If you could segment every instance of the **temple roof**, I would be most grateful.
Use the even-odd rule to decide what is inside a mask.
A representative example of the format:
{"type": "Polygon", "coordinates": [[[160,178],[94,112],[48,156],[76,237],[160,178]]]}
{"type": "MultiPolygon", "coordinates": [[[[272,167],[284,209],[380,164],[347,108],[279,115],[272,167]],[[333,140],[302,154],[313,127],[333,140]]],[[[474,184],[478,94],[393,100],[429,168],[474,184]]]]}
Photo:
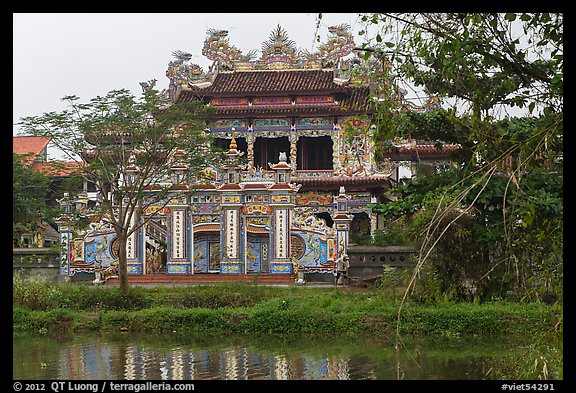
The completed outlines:
{"type": "Polygon", "coordinates": [[[235,117],[262,115],[274,115],[279,116],[324,114],[329,115],[337,115],[366,113],[370,92],[368,87],[342,86],[334,83],[332,70],[268,70],[266,71],[238,71],[221,73],[217,74],[212,85],[204,88],[193,87],[183,88],[176,98],[176,102],[187,102],[199,99],[207,100],[217,97],[244,97],[281,96],[285,97],[296,96],[311,96],[315,94],[327,94],[335,96],[334,101],[286,104],[249,105],[246,103],[235,105],[214,106],[214,116],[235,117]]]}
{"type": "Polygon", "coordinates": [[[386,186],[388,183],[389,176],[385,175],[373,174],[375,175],[363,176],[352,176],[316,177],[306,177],[296,178],[292,180],[293,182],[304,185],[317,185],[340,186],[359,185],[382,186],[386,186]]]}
{"type": "Polygon", "coordinates": [[[423,160],[438,159],[448,159],[451,153],[461,148],[462,146],[458,144],[449,144],[443,143],[439,144],[425,143],[405,143],[407,144],[394,145],[392,151],[384,154],[384,156],[388,157],[393,160],[418,160],[425,159],[423,160]]]}
{"type": "Polygon", "coordinates": [[[205,88],[189,87],[192,92],[200,92],[204,95],[217,96],[223,95],[228,96],[244,96],[248,94],[256,94],[261,95],[282,93],[283,94],[294,94],[303,93],[310,94],[316,92],[345,92],[346,88],[334,82],[334,73],[332,69],[325,70],[322,69],[318,70],[272,70],[250,71],[221,72],[216,75],[211,85],[205,88]]]}

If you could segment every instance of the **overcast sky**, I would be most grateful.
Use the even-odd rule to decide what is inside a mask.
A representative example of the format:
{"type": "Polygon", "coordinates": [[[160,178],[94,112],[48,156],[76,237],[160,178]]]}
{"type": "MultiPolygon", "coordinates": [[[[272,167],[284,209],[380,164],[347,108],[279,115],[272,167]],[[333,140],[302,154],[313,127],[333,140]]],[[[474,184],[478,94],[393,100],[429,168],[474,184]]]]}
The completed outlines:
{"type": "MultiPolygon", "coordinates": [[[[255,49],[261,54],[262,43],[268,40],[272,31],[279,25],[287,32],[289,38],[295,42],[297,48],[312,50],[319,45],[315,40],[317,13],[143,13],[14,13],[13,21],[13,124],[17,123],[21,117],[39,115],[52,111],[60,111],[67,108],[61,98],[67,95],[77,95],[84,102],[115,89],[129,88],[137,97],[141,92],[139,82],[157,79],[156,88],[160,90],[168,87],[169,80],[165,75],[169,61],[173,60],[172,52],[176,50],[186,51],[193,55],[192,61],[207,71],[211,62],[200,53],[209,28],[229,30],[229,42],[244,53],[255,49]]],[[[322,44],[328,35],[328,26],[344,23],[349,23],[355,33],[362,28],[357,13],[334,14],[328,13],[322,16],[319,32],[322,44]]],[[[13,135],[18,134],[18,128],[13,126],[13,135]]]]}

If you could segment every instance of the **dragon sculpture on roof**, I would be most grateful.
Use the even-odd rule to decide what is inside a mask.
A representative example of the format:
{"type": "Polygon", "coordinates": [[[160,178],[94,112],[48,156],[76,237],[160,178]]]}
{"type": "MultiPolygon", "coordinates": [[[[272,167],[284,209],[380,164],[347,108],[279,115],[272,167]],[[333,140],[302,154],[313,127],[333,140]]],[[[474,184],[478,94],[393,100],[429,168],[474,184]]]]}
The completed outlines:
{"type": "Polygon", "coordinates": [[[234,46],[229,44],[228,34],[228,30],[208,29],[207,34],[202,51],[202,54],[212,61],[217,62],[225,69],[233,69],[233,61],[248,61],[253,60],[256,54],[256,51],[252,50],[245,54],[244,54],[234,46]]]}
{"type": "Polygon", "coordinates": [[[187,62],[192,58],[192,54],[178,50],[176,50],[171,54],[177,59],[170,62],[166,72],[166,76],[177,85],[186,85],[189,83],[198,83],[207,80],[207,76],[199,65],[187,62]]]}
{"type": "Polygon", "coordinates": [[[311,60],[322,60],[324,66],[336,66],[341,58],[351,54],[355,45],[352,34],[350,32],[351,27],[346,23],[338,25],[328,27],[328,30],[331,35],[328,38],[327,42],[321,45],[316,52],[311,52],[307,50],[301,50],[300,55],[304,58],[311,60]]]}

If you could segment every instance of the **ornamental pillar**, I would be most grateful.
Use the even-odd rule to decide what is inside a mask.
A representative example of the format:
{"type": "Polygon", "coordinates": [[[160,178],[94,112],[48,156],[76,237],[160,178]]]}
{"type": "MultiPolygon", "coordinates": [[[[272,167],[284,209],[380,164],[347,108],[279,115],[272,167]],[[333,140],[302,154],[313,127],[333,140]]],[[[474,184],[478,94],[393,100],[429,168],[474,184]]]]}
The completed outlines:
{"type": "Polygon", "coordinates": [[[272,259],[270,263],[270,273],[277,274],[292,274],[293,268],[291,257],[290,232],[291,222],[294,213],[296,188],[290,185],[291,174],[294,170],[293,166],[288,165],[286,161],[286,152],[281,152],[279,159],[279,163],[274,165],[270,164],[271,169],[275,171],[275,184],[270,187],[271,194],[272,222],[272,229],[271,243],[272,259]]]}
{"type": "Polygon", "coordinates": [[[254,140],[255,140],[253,132],[251,128],[249,128],[247,134],[246,133],[247,149],[247,155],[248,163],[253,165],[254,167],[254,140]]]}
{"type": "MultiPolygon", "coordinates": [[[[126,240],[126,250],[127,272],[129,274],[143,274],[144,268],[144,229],[141,224],[140,227],[129,235],[126,240]]],[[[141,217],[134,211],[129,223],[129,228],[133,228],[140,223],[141,217]]]]}
{"type": "Polygon", "coordinates": [[[178,274],[189,274],[193,273],[191,265],[191,261],[188,243],[190,238],[189,233],[191,226],[189,220],[187,196],[177,196],[171,198],[167,206],[168,210],[168,232],[167,269],[167,273],[178,274]]]}
{"type": "Polygon", "coordinates": [[[290,144],[290,161],[293,166],[296,166],[297,160],[297,145],[298,135],[295,127],[290,130],[289,138],[290,144]]]}
{"type": "Polygon", "coordinates": [[[336,232],[336,259],[343,255],[347,254],[349,239],[350,224],[353,218],[349,215],[348,208],[348,201],[349,197],[345,194],[345,190],[343,186],[340,186],[339,195],[334,198],[335,207],[336,213],[333,219],[336,232]]]}
{"type": "Polygon", "coordinates": [[[224,274],[242,274],[244,265],[242,261],[242,243],[240,216],[242,187],[239,185],[240,179],[239,173],[240,167],[236,160],[242,155],[237,149],[237,144],[233,135],[230,145],[230,149],[226,154],[228,162],[221,167],[223,174],[223,184],[218,189],[221,193],[221,232],[220,236],[221,240],[221,250],[220,272],[224,274]]]}
{"type": "Polygon", "coordinates": [[[56,220],[58,226],[60,251],[59,254],[59,275],[69,276],[70,270],[70,265],[72,261],[73,249],[73,243],[74,221],[65,216],[62,216],[56,220]]]}
{"type": "Polygon", "coordinates": [[[332,156],[333,165],[333,169],[336,174],[340,169],[341,152],[340,151],[340,127],[334,125],[333,131],[330,136],[331,136],[333,157],[332,156]]]}

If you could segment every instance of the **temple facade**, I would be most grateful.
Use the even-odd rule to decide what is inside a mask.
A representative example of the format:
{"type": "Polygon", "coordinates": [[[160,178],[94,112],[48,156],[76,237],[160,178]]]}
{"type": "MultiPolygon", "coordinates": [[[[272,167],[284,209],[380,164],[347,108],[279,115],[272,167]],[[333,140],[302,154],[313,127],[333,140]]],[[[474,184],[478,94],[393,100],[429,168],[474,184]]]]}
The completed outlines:
{"type": "MultiPolygon", "coordinates": [[[[260,56],[254,51],[243,53],[230,44],[227,31],[209,30],[201,53],[213,62],[208,72],[190,61],[192,54],[176,50],[165,74],[171,80],[166,93],[174,104],[198,99],[214,109],[205,130],[213,137],[214,143],[228,151],[226,164],[218,168],[206,168],[205,174],[209,179],[189,184],[195,191],[174,195],[167,205],[146,212],[152,219],[128,239],[127,251],[130,274],[198,274],[202,273],[245,274],[261,273],[292,274],[296,270],[319,275],[332,274],[335,260],[347,250],[350,234],[369,236],[377,229],[378,221],[369,206],[381,202],[381,195],[390,185],[393,168],[391,161],[376,163],[371,138],[374,127],[371,119],[370,86],[361,80],[371,66],[353,51],[354,43],[347,25],[330,27],[328,39],[313,53],[298,49],[279,25],[263,44],[260,56]]],[[[118,252],[115,246],[114,232],[104,224],[92,224],[90,230],[75,235],[71,222],[63,220],[60,224],[62,252],[61,273],[67,275],[95,271],[95,266],[113,269],[118,252]]],[[[144,89],[152,87],[153,82],[141,84],[144,89]]],[[[408,148],[401,146],[404,157],[408,148]]]]}

